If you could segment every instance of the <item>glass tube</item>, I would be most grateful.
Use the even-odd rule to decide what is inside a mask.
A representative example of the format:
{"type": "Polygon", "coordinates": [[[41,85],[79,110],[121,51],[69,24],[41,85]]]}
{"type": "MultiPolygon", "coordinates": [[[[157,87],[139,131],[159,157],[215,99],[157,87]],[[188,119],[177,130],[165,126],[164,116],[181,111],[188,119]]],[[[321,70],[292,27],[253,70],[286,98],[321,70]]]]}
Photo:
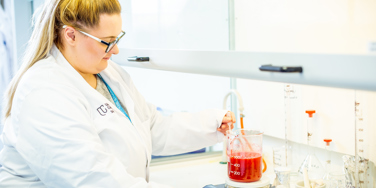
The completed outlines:
{"type": "Polygon", "coordinates": [[[324,139],[325,145],[326,155],[325,168],[326,172],[323,178],[323,179],[327,181],[330,180],[329,174],[331,170],[331,159],[330,142],[333,140],[328,138],[326,139],[324,139]]]}
{"type": "Polygon", "coordinates": [[[299,169],[299,174],[303,174],[304,169],[307,169],[309,178],[312,179],[322,179],[325,173],[325,169],[324,168],[318,159],[315,154],[314,149],[311,144],[312,138],[314,134],[313,123],[313,115],[315,112],[315,110],[307,110],[306,113],[308,114],[307,125],[307,141],[308,153],[305,159],[301,165],[299,169]]]}

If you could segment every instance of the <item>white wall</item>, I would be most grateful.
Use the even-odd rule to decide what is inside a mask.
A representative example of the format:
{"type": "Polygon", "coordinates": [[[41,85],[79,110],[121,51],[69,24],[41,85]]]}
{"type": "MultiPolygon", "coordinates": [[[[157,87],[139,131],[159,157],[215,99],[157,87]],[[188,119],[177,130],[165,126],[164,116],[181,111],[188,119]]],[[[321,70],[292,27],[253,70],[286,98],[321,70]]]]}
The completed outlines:
{"type": "MultiPolygon", "coordinates": [[[[334,0],[326,1],[322,0],[316,1],[285,0],[281,1],[271,0],[262,1],[252,0],[235,0],[236,24],[236,50],[245,51],[307,53],[371,54],[375,53],[369,49],[369,43],[376,41],[376,0],[334,0]]],[[[264,130],[266,135],[284,139],[286,133],[289,140],[299,143],[307,143],[307,116],[304,112],[309,109],[313,109],[317,112],[314,116],[315,131],[313,145],[320,148],[324,147],[323,137],[329,137],[333,139],[331,147],[338,157],[343,154],[355,155],[355,100],[359,101],[362,105],[364,119],[363,123],[364,131],[358,134],[357,142],[361,136],[364,140],[364,144],[360,143],[360,149],[364,149],[363,156],[370,159],[375,165],[376,161],[376,92],[357,91],[349,89],[343,89],[301,85],[294,86],[297,91],[297,99],[291,100],[290,107],[286,107],[284,96],[284,84],[242,79],[238,79],[238,89],[244,98],[245,108],[245,126],[249,128],[259,128],[264,130]],[[285,132],[286,111],[292,111],[291,126],[285,132]]],[[[305,149],[299,148],[292,151],[298,156],[304,156],[305,149]]],[[[337,163],[341,165],[341,159],[337,157],[337,163]]],[[[369,171],[374,171],[374,165],[369,171]]]]}
{"type": "Polygon", "coordinates": [[[228,26],[227,17],[228,15],[227,0],[207,0],[203,1],[197,0],[181,0],[177,1],[171,0],[120,0],[122,7],[123,28],[127,33],[124,40],[119,45],[120,48],[142,48],[175,49],[215,50],[228,50],[228,26]]]}
{"type": "MultiPolygon", "coordinates": [[[[123,28],[127,33],[118,46],[122,48],[180,49],[211,50],[228,50],[228,44],[227,0],[210,0],[206,1],[192,0],[175,1],[167,0],[120,0],[122,7],[123,28]]],[[[163,71],[124,67],[125,70],[129,72],[137,87],[144,96],[146,100],[170,112],[175,111],[186,111],[190,112],[202,110],[208,108],[222,108],[222,100],[225,94],[230,88],[230,78],[163,71]]]]}
{"type": "Polygon", "coordinates": [[[235,0],[236,32],[236,50],[254,51],[306,53],[338,53],[365,54],[369,53],[369,42],[376,42],[376,0],[265,0],[261,1],[257,0],[235,0]]]}
{"type": "Polygon", "coordinates": [[[230,83],[230,78],[222,77],[182,73],[145,69],[129,67],[123,67],[130,75],[136,86],[140,92],[148,102],[152,103],[163,109],[166,115],[172,112],[195,112],[210,108],[222,108],[223,96],[229,91],[230,83]]]}

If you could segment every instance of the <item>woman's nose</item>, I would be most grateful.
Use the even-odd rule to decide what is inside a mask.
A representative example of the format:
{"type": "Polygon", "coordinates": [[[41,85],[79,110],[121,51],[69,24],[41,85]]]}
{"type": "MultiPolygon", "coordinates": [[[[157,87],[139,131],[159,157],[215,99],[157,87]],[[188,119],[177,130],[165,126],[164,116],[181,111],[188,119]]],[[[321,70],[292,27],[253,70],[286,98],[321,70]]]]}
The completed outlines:
{"type": "Polygon", "coordinates": [[[115,44],[115,45],[110,51],[110,53],[115,54],[115,55],[119,53],[119,49],[117,44],[115,44]]]}

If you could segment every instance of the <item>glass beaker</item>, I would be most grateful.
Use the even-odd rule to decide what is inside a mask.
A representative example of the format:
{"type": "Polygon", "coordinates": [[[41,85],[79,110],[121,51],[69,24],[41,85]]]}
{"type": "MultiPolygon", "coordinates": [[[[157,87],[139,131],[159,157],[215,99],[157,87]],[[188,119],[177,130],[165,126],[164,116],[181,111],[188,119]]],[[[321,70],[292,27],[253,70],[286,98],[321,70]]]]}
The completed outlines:
{"type": "Polygon", "coordinates": [[[344,164],[344,168],[346,176],[346,186],[351,187],[355,187],[364,188],[368,187],[367,173],[368,167],[368,161],[370,160],[360,157],[361,156],[356,156],[344,155],[342,157],[344,164]]]}
{"type": "MultiPolygon", "coordinates": [[[[228,176],[230,180],[238,182],[252,182],[260,180],[262,176],[263,170],[262,166],[263,162],[262,157],[262,140],[263,132],[256,130],[239,129],[237,130],[227,132],[228,137],[227,142],[228,171],[228,176]]],[[[264,162],[264,169],[266,168],[266,164],[264,162]]]]}
{"type": "Polygon", "coordinates": [[[277,147],[273,147],[273,157],[274,171],[276,175],[275,184],[275,186],[280,185],[282,185],[286,187],[290,187],[290,183],[291,163],[291,147],[284,145],[285,146],[277,147]]]}
{"type": "Polygon", "coordinates": [[[328,184],[328,188],[345,188],[346,186],[346,182],[345,173],[342,171],[338,171],[334,172],[330,172],[328,175],[328,180],[329,178],[328,184]]]}

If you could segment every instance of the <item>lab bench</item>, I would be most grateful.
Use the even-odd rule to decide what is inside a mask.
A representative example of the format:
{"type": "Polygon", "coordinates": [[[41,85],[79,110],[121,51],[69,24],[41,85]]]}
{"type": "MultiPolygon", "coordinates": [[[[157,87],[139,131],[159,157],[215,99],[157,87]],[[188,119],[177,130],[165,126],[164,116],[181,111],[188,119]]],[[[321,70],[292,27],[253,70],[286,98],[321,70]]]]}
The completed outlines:
{"type": "MultiPolygon", "coordinates": [[[[150,181],[168,185],[179,188],[201,188],[207,185],[217,185],[224,184],[227,177],[227,164],[220,164],[222,157],[222,151],[213,151],[215,152],[210,152],[169,157],[154,159],[151,161],[150,170],[150,181]]],[[[273,166],[273,147],[283,146],[284,140],[270,136],[264,135],[263,142],[263,155],[268,167],[266,171],[263,175],[269,178],[271,182],[269,183],[273,184],[275,177],[273,166]]],[[[295,161],[293,163],[294,168],[298,167],[303,160],[307,153],[308,147],[307,145],[290,142],[292,147],[295,161]]],[[[341,171],[343,166],[342,156],[345,154],[332,151],[331,155],[332,163],[332,171],[341,171]]],[[[321,162],[324,163],[325,157],[325,149],[314,147],[315,152],[321,162]]],[[[302,176],[290,176],[290,186],[293,187],[296,182],[302,179],[302,176]]],[[[374,176],[376,170],[374,165],[371,165],[370,172],[371,176],[374,176]]],[[[373,184],[371,179],[371,184],[373,184]]]]}
{"type": "Polygon", "coordinates": [[[201,188],[205,186],[210,184],[215,185],[224,184],[227,174],[227,164],[220,164],[222,152],[209,152],[211,153],[193,154],[186,156],[170,157],[166,159],[157,159],[152,161],[150,171],[150,181],[156,182],[169,185],[173,187],[186,188],[201,188]]]}
{"type": "MultiPolygon", "coordinates": [[[[184,188],[201,188],[207,185],[217,185],[224,184],[227,177],[227,164],[220,164],[222,157],[222,151],[215,151],[213,152],[209,152],[196,154],[184,155],[169,157],[154,159],[151,161],[150,172],[150,181],[169,185],[173,187],[184,188]]],[[[266,138],[267,146],[263,148],[268,152],[264,153],[264,157],[268,165],[268,170],[262,175],[268,177],[272,181],[276,177],[271,167],[272,165],[272,155],[270,154],[270,139],[266,138]]],[[[273,142],[276,140],[271,140],[273,142]]]]}

